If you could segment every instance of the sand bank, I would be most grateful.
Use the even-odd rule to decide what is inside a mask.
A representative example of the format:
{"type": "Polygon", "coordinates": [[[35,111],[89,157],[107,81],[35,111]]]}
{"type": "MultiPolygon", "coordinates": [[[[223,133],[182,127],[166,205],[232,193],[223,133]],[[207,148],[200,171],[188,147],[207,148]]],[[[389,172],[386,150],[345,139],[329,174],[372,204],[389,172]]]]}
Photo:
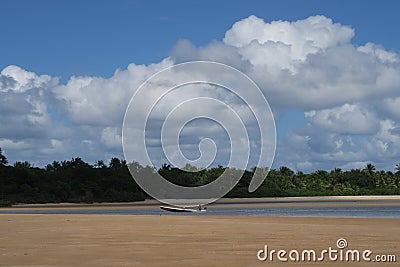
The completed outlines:
{"type": "MultiPolygon", "coordinates": [[[[340,237],[347,240],[349,249],[372,250],[374,254],[396,255],[400,261],[400,219],[339,219],[317,218],[261,217],[163,216],[91,215],[0,215],[0,266],[20,266],[24,265],[37,266],[243,266],[283,266],[287,265],[306,266],[369,266],[364,262],[332,262],[327,259],[323,262],[305,263],[283,263],[276,260],[263,262],[258,260],[255,254],[266,245],[271,249],[297,250],[312,249],[316,251],[336,247],[336,242],[340,237]]],[[[373,263],[377,266],[396,266],[396,263],[373,263]]]]}

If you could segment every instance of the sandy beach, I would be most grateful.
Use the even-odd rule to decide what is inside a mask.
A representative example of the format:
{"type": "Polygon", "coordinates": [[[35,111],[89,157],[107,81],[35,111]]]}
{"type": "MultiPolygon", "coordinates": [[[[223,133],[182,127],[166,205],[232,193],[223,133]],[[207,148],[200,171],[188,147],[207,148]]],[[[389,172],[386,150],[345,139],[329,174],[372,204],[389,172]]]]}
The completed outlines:
{"type": "Polygon", "coordinates": [[[318,251],[331,247],[337,249],[336,242],[339,238],[345,238],[348,243],[348,249],[369,250],[373,251],[372,257],[377,254],[394,255],[400,260],[400,219],[346,219],[275,217],[243,217],[183,216],[165,215],[161,216],[95,215],[2,215],[0,217],[0,266],[282,266],[286,265],[307,266],[366,266],[370,265],[385,266],[396,266],[396,263],[334,262],[327,258],[321,262],[298,262],[262,261],[257,260],[257,252],[267,245],[271,249],[298,250],[311,249],[318,251]]]}

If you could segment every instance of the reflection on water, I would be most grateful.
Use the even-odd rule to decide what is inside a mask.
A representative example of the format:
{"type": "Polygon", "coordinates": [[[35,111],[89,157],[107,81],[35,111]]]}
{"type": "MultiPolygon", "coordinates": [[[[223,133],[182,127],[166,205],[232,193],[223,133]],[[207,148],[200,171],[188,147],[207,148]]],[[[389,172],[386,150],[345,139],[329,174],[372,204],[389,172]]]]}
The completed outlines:
{"type": "Polygon", "coordinates": [[[61,209],[57,210],[51,209],[33,210],[20,210],[16,209],[11,211],[10,210],[4,211],[0,210],[0,214],[109,214],[132,215],[161,215],[165,214],[183,216],[211,216],[209,215],[218,216],[285,216],[308,217],[321,217],[344,218],[400,218],[400,206],[392,206],[388,205],[380,206],[358,206],[354,203],[344,202],[331,202],[328,204],[339,204],[342,206],[328,206],[320,207],[327,202],[314,202],[312,203],[307,203],[308,207],[300,206],[297,207],[298,203],[290,203],[291,207],[285,207],[277,203],[271,207],[260,207],[260,205],[255,205],[251,204],[253,208],[245,207],[240,207],[243,205],[222,204],[210,205],[206,213],[191,213],[179,214],[171,213],[153,208],[139,210],[129,209],[79,209],[61,209]],[[311,206],[316,203],[315,207],[311,206]]]}

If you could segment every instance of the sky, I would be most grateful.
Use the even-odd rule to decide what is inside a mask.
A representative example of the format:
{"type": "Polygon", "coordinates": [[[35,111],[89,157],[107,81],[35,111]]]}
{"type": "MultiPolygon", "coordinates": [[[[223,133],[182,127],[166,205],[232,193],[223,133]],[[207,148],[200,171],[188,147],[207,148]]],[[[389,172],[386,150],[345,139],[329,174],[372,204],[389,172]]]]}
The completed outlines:
{"type": "MultiPolygon", "coordinates": [[[[157,72],[174,64],[194,60],[210,60],[230,65],[242,71],[255,81],[269,102],[275,118],[277,131],[277,148],[273,167],[284,165],[298,171],[362,168],[368,163],[374,163],[380,169],[392,170],[400,160],[400,38],[397,33],[400,22],[398,1],[63,1],[3,1],[0,22],[2,33],[0,45],[0,145],[11,163],[28,160],[36,166],[44,166],[52,161],[80,157],[91,163],[101,159],[107,161],[112,157],[122,157],[121,132],[123,117],[130,99],[141,83],[157,72]]],[[[198,149],[193,142],[199,136],[188,131],[184,142],[189,151],[198,149]]],[[[223,134],[213,136],[221,142],[227,138],[223,134]]],[[[160,163],[163,156],[154,155],[160,163]]]]}

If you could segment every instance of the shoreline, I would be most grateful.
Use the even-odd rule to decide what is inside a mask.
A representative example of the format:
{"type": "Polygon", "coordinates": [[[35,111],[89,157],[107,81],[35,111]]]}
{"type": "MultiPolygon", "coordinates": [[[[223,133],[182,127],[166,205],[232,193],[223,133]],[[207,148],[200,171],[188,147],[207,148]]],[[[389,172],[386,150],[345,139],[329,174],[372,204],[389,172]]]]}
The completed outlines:
{"type": "MultiPolygon", "coordinates": [[[[222,198],[210,204],[229,204],[233,206],[236,204],[240,205],[247,204],[251,207],[253,203],[258,205],[263,204],[267,206],[270,204],[280,204],[290,206],[290,204],[300,204],[304,203],[304,206],[316,205],[311,202],[322,202],[317,205],[324,205],[324,202],[347,202],[359,205],[380,205],[385,204],[400,205],[400,195],[387,195],[383,196],[324,196],[302,197],[277,197],[269,198],[271,197],[255,198],[222,198]],[[370,204],[367,202],[374,202],[370,204]]],[[[0,207],[0,210],[15,209],[44,208],[117,208],[115,207],[124,208],[148,208],[157,207],[164,204],[154,199],[147,199],[143,201],[131,202],[111,202],[89,203],[54,203],[32,204],[15,204],[9,207],[0,207]]],[[[333,203],[332,205],[341,205],[333,203]]]]}

